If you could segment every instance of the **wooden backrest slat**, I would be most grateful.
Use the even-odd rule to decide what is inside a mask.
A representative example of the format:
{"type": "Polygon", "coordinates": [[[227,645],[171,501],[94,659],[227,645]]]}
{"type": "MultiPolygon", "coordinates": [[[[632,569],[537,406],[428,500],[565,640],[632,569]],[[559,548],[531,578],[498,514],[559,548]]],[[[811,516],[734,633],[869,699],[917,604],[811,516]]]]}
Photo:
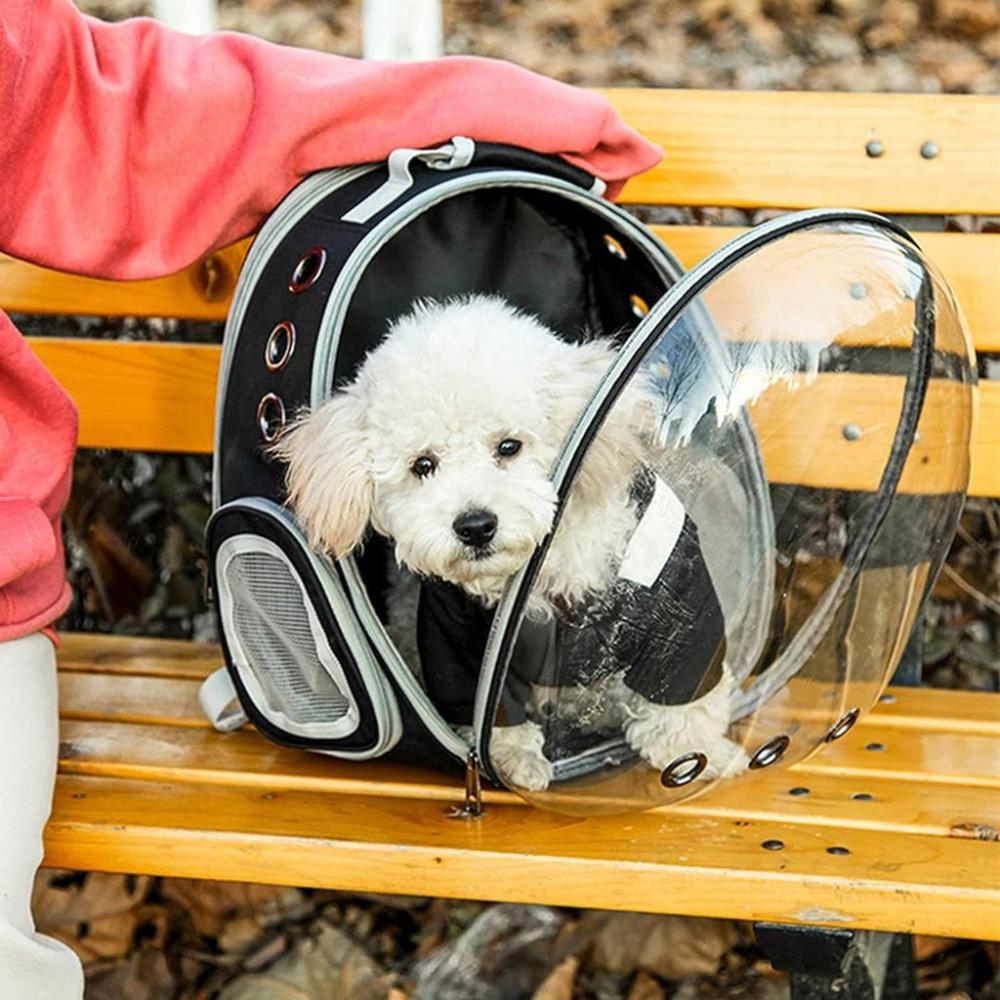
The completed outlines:
{"type": "MultiPolygon", "coordinates": [[[[159,316],[216,321],[225,320],[231,300],[231,293],[249,241],[243,241],[212,256],[209,267],[203,261],[173,276],[149,281],[123,282],[104,281],[54,272],[0,255],[0,309],[47,314],[124,316],[159,316]],[[204,294],[206,272],[214,270],[216,284],[210,300],[204,294]]],[[[918,241],[948,280],[962,306],[978,351],[1000,351],[1000,297],[995,293],[1000,272],[1000,234],[917,233],[918,241]]],[[[736,227],[658,226],[652,227],[688,268],[744,230],[736,227]]]]}
{"type": "Polygon", "coordinates": [[[633,203],[797,208],[837,205],[900,213],[1000,213],[1000,99],[990,96],[730,92],[689,90],[613,89],[605,92],[624,119],[666,150],[662,163],[626,186],[625,200],[633,203]],[[883,154],[873,159],[865,150],[869,141],[881,142],[883,154]],[[935,144],[937,155],[929,159],[920,153],[926,142],[935,144]]]}
{"type": "Polygon", "coordinates": [[[112,281],[53,271],[0,253],[0,307],[9,311],[42,314],[71,315],[158,317],[212,321],[225,320],[238,274],[250,241],[245,240],[223,249],[173,275],[156,279],[136,281],[112,281]]]}
{"type": "MultiPolygon", "coordinates": [[[[81,412],[80,439],[81,446],[208,453],[212,450],[215,392],[220,350],[215,346],[104,341],[62,338],[35,338],[31,346],[74,398],[81,412]]],[[[897,405],[903,382],[902,377],[867,375],[826,375],[796,398],[782,399],[779,386],[756,401],[753,410],[769,476],[776,480],[850,489],[874,488],[884,462],[889,432],[868,434],[861,443],[845,441],[839,429],[846,423],[859,422],[866,427],[880,427],[874,408],[897,405]],[[801,442],[808,428],[812,459],[803,465],[801,442]]],[[[978,495],[1000,495],[1000,384],[986,383],[981,387],[981,416],[972,465],[972,492],[978,495]]],[[[936,492],[954,488],[955,469],[933,454],[917,448],[902,487],[911,492],[936,492]]],[[[927,404],[927,419],[944,419],[956,383],[937,382],[927,404]]]]}
{"type": "MultiPolygon", "coordinates": [[[[737,93],[619,89],[606,92],[624,118],[666,149],[664,163],[626,187],[625,201],[633,204],[761,206],[787,208],[839,204],[903,213],[1000,213],[1000,100],[989,97],[783,93],[737,93]],[[865,148],[870,139],[881,143],[882,156],[870,157],[865,148]],[[934,157],[920,154],[925,142],[935,143],[934,157]]],[[[47,339],[34,341],[36,351],[75,398],[81,410],[81,445],[204,453],[211,450],[219,350],[209,346],[47,339]]],[[[0,256],[0,308],[38,313],[161,316],[219,321],[225,316],[248,242],[244,240],[173,276],[153,281],[110,282],[59,274],[0,256]]],[[[930,232],[917,237],[950,282],[966,314],[977,350],[1000,351],[1000,299],[995,290],[1000,268],[1000,235],[930,232]]],[[[985,384],[981,392],[982,408],[972,466],[972,492],[1000,496],[1000,384],[985,384]]],[[[808,471],[808,481],[860,489],[880,464],[874,439],[808,471]]],[[[780,446],[787,410],[767,393],[755,409],[770,474],[777,480],[791,474],[795,450],[780,446]]],[[[656,227],[688,267],[741,231],[733,227],[656,227]]],[[[836,392],[837,418],[870,407],[872,380],[867,391],[836,392]]],[[[909,490],[935,489],[935,463],[933,457],[907,481],[909,490]]],[[[882,377],[887,398],[899,389],[890,376],[882,377]]]]}

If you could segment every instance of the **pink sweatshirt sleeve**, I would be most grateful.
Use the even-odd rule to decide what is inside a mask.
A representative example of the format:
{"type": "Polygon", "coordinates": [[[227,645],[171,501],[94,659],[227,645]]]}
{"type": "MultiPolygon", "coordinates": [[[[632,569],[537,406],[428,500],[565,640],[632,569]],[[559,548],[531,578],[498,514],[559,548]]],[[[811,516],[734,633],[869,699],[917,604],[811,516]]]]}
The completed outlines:
{"type": "Polygon", "coordinates": [[[53,267],[118,278],[147,277],[177,270],[210,249],[248,234],[301,177],[319,168],[382,159],[393,147],[433,145],[458,134],[560,154],[610,182],[613,193],[625,179],[657,162],[660,152],[623,123],[603,98],[497,61],[462,56],[420,63],[369,62],[279,46],[236,34],[187,37],[145,18],[110,25],[80,15],[68,0],[4,0],[0,13],[0,106],[5,124],[0,134],[0,175],[5,192],[0,207],[0,250],[53,267]]]}
{"type": "MultiPolygon", "coordinates": [[[[154,276],[176,271],[209,250],[249,233],[299,179],[315,169],[382,158],[394,147],[432,145],[458,134],[560,154],[608,181],[612,195],[626,178],[655,164],[660,152],[624,125],[603,99],[496,61],[460,58],[413,64],[370,63],[269,44],[233,34],[185,37],[144,18],[111,25],[82,16],[69,0],[0,0],[0,250],[54,268],[122,279],[154,276]]],[[[59,520],[69,489],[77,423],[74,407],[0,312],[0,642],[39,629],[54,620],[68,605],[59,520]]]]}

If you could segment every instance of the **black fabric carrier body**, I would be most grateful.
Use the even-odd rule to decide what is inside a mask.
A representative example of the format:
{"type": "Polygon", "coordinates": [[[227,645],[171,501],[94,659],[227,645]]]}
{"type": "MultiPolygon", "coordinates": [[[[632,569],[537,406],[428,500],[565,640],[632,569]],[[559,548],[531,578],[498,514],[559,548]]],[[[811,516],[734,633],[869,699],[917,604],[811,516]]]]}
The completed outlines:
{"type": "MultiPolygon", "coordinates": [[[[474,755],[487,777],[498,779],[489,757],[493,727],[541,718],[537,693],[549,688],[584,688],[619,673],[628,688],[657,705],[682,706],[714,689],[726,664],[740,688],[733,700],[734,721],[761,704],[762,658],[774,645],[776,539],[772,498],[752,425],[741,402],[720,415],[718,401],[732,398],[735,362],[699,297],[712,278],[769,241],[815,226],[890,226],[876,216],[850,212],[804,213],[757,227],[686,276],[669,249],[635,218],[604,200],[602,182],[556,158],[457,138],[435,150],[396,150],[386,162],[312,175],[276,209],[253,243],[240,278],[225,335],[217,415],[213,513],[206,536],[227,670],[207,683],[201,702],[220,730],[249,720],[276,742],[351,759],[387,757],[458,770],[474,755]],[[622,351],[567,441],[553,474],[561,513],[584,455],[611,407],[641,366],[670,419],[656,432],[664,456],[676,445],[697,467],[697,474],[668,465],[641,473],[633,486],[639,527],[614,583],[598,598],[536,622],[526,614],[527,597],[547,544],[511,582],[496,611],[484,608],[449,584],[423,580],[418,630],[423,676],[418,678],[388,636],[386,621],[388,542],[372,536],[362,556],[335,561],[311,550],[284,500],[284,469],[266,450],[298,409],[317,406],[355,376],[365,356],[416,300],[472,293],[499,295],[567,339],[613,334],[622,351]],[[717,521],[739,536],[732,556],[717,521]],[[642,530],[646,517],[667,519],[642,530]]],[[[550,724],[544,739],[566,775],[586,774],[592,760],[636,761],[622,739],[595,757],[593,739],[554,735],[550,724]]],[[[864,540],[844,557],[844,594],[867,554],[901,475],[898,461],[856,524],[864,540]]],[[[799,636],[791,643],[795,664],[780,659],[766,691],[782,687],[820,640],[799,636]]],[[[892,454],[906,455],[916,424],[904,411],[892,454]]],[[[819,609],[827,624],[843,605],[842,593],[819,609]]],[[[917,415],[922,401],[918,385],[910,399],[917,415]]]]}

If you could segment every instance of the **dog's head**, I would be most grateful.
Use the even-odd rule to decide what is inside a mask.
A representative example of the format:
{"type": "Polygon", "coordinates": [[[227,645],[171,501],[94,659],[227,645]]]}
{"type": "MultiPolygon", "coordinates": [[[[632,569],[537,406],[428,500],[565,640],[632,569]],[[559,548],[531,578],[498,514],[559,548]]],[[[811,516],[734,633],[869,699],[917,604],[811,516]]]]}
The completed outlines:
{"type": "MultiPolygon", "coordinates": [[[[615,354],[609,341],[597,341],[576,345],[563,341],[534,318],[519,312],[501,299],[478,296],[443,303],[424,302],[393,324],[384,342],[367,357],[356,379],[315,411],[302,415],[282,437],[274,451],[287,463],[288,499],[314,547],[342,557],[359,545],[368,525],[394,540],[398,560],[416,573],[448,580],[481,597],[496,598],[505,580],[522,566],[552,526],[556,497],[548,475],[560,446],[615,354]]],[[[601,504],[605,494],[628,484],[639,455],[630,421],[614,417],[602,432],[577,484],[573,502],[601,504]]]]}

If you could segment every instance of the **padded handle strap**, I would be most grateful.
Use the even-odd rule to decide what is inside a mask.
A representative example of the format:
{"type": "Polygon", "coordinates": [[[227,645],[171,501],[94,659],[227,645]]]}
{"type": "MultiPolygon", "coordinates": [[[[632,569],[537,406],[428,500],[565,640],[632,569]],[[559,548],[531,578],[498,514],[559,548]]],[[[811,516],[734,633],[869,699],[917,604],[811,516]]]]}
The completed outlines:
{"type": "Polygon", "coordinates": [[[237,694],[227,668],[223,666],[214,671],[201,685],[199,691],[199,702],[204,713],[215,729],[221,732],[229,732],[240,728],[247,723],[248,719],[239,702],[237,694]]]}
{"type": "Polygon", "coordinates": [[[475,143],[467,137],[456,136],[448,143],[439,147],[428,149],[399,148],[390,153],[388,159],[388,179],[366,198],[342,216],[342,221],[354,223],[365,223],[397,200],[413,186],[414,181],[411,170],[412,162],[422,162],[432,169],[446,171],[465,168],[472,162],[475,151],[475,143]]]}

